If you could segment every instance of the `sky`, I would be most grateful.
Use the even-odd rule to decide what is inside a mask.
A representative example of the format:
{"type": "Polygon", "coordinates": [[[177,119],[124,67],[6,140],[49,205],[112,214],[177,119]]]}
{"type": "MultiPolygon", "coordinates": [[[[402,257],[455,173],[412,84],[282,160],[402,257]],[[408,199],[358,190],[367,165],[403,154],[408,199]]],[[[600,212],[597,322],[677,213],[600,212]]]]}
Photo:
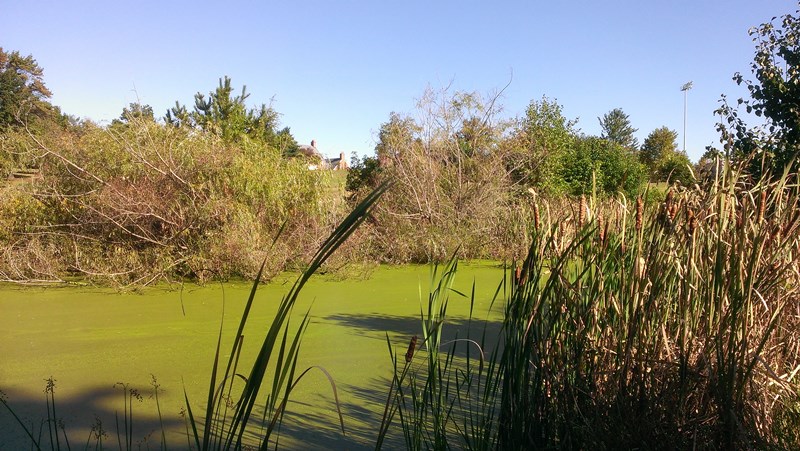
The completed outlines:
{"type": "Polygon", "coordinates": [[[723,93],[732,101],[748,93],[730,79],[738,71],[750,79],[754,45],[747,30],[782,14],[793,14],[800,8],[795,0],[587,0],[473,1],[469,0],[277,1],[75,1],[0,0],[0,48],[33,56],[44,70],[44,81],[53,94],[51,101],[66,113],[106,124],[120,115],[122,108],[135,101],[151,105],[159,117],[177,102],[192,106],[194,93],[214,91],[221,77],[230,76],[235,87],[247,86],[249,107],[270,102],[300,144],[315,140],[322,154],[372,155],[380,126],[394,112],[415,116],[416,103],[428,87],[489,94],[502,90],[503,118],[522,116],[530,102],[546,97],[562,105],[565,117],[578,120],[577,127],[588,136],[601,134],[598,118],[616,107],[628,114],[640,144],[652,130],[665,125],[679,133],[678,148],[684,148],[684,99],[687,113],[685,140],[688,156],[695,162],[709,145],[718,145],[715,111],[723,93]],[[685,96],[680,87],[691,80],[694,86],[685,96]]]}

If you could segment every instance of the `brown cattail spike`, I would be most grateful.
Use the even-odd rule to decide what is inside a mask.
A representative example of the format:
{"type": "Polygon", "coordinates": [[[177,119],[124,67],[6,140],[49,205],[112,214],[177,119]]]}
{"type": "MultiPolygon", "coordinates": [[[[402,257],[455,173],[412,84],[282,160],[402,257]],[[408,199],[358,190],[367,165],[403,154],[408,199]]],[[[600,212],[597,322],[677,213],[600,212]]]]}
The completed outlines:
{"type": "Polygon", "coordinates": [[[643,213],[643,200],[641,196],[638,196],[636,204],[636,224],[635,222],[636,232],[641,231],[642,227],[643,213]]]}
{"type": "Polygon", "coordinates": [[[416,347],[418,337],[415,334],[410,341],[408,349],[406,354],[405,357],[406,362],[409,363],[412,361],[416,347]]]}
{"type": "Polygon", "coordinates": [[[597,219],[599,239],[599,243],[602,247],[605,241],[605,235],[604,222],[602,214],[598,213],[597,219]]]}

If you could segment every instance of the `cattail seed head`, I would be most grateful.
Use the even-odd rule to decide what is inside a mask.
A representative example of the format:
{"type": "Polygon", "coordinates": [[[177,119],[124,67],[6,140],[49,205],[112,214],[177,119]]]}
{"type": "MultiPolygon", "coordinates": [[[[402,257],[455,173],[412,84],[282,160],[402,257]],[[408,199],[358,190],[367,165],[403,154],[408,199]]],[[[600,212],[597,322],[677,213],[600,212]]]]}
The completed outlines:
{"type": "Polygon", "coordinates": [[[641,231],[642,227],[643,211],[643,200],[641,196],[638,196],[636,204],[636,224],[635,222],[636,232],[641,231]]]}
{"type": "Polygon", "coordinates": [[[533,203],[534,222],[534,226],[537,231],[539,229],[540,221],[540,217],[539,208],[537,203],[533,203]]]}
{"type": "Polygon", "coordinates": [[[578,225],[579,229],[583,224],[584,220],[584,214],[586,206],[586,200],[584,195],[581,195],[580,200],[579,210],[578,221],[578,225]]]}
{"type": "Polygon", "coordinates": [[[763,220],[765,212],[766,201],[767,199],[767,195],[766,191],[762,190],[760,197],[760,202],[758,215],[757,219],[757,223],[759,223],[760,224],[763,220]]]}
{"type": "Polygon", "coordinates": [[[405,358],[406,362],[409,363],[412,361],[413,357],[416,347],[418,337],[415,334],[411,339],[409,345],[405,358]]]}
{"type": "MultiPolygon", "coordinates": [[[[604,244],[605,240],[605,234],[606,230],[604,229],[604,222],[602,214],[598,213],[597,219],[599,239],[599,242],[601,246],[604,244]]],[[[606,224],[605,224],[606,227],[608,225],[606,224]]]]}

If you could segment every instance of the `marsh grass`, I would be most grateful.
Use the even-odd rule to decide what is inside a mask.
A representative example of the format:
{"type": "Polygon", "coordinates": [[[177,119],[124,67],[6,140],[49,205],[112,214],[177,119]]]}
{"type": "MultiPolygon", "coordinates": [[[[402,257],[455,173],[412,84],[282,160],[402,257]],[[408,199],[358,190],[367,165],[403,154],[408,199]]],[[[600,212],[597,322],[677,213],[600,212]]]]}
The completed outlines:
{"type": "MultiPolygon", "coordinates": [[[[800,188],[794,175],[755,181],[727,166],[706,187],[671,188],[660,203],[623,199],[614,203],[582,198],[569,216],[540,199],[534,206],[526,259],[509,268],[496,290],[493,303],[504,310],[500,337],[487,336],[487,326],[470,313],[466,336],[444,341],[450,301],[475,303],[475,294],[452,289],[458,266],[456,259],[432,270],[428,297],[421,296],[419,334],[397,347],[386,337],[393,369],[374,448],[380,449],[400,436],[407,449],[740,449],[797,449],[800,445],[800,286],[800,188]]],[[[196,415],[186,394],[187,448],[206,449],[278,448],[280,425],[292,392],[308,372],[318,370],[328,379],[338,409],[337,385],[322,367],[297,368],[298,355],[309,318],[307,311],[293,323],[292,309],[303,286],[364,219],[387,186],[383,186],[362,202],[323,245],[283,298],[252,363],[242,363],[243,331],[260,280],[253,283],[227,362],[221,362],[222,327],[219,332],[204,413],[196,415]],[[265,410],[256,414],[256,402],[265,410]]],[[[53,389],[47,392],[48,420],[37,430],[24,424],[0,398],[38,450],[46,432],[52,449],[61,449],[53,389]]],[[[119,448],[130,448],[133,426],[132,395],[125,386],[124,445],[117,426],[119,448]]],[[[96,449],[108,443],[102,423],[93,428],[96,449]]]]}
{"type": "Polygon", "coordinates": [[[381,449],[391,433],[391,427],[397,415],[407,449],[492,449],[495,443],[497,400],[499,378],[493,373],[498,367],[494,360],[488,360],[483,347],[488,343],[485,323],[480,337],[471,337],[479,322],[473,323],[475,288],[468,294],[453,289],[453,283],[458,267],[457,259],[453,256],[440,272],[438,266],[432,267],[429,294],[421,307],[420,320],[422,339],[419,343],[416,335],[411,339],[404,357],[392,345],[387,334],[387,343],[393,367],[393,373],[385,408],[374,449],[381,449]],[[447,310],[451,295],[455,295],[459,301],[470,302],[467,336],[442,342],[442,330],[448,322],[447,310]]]}
{"type": "Polygon", "coordinates": [[[399,360],[397,351],[390,351],[395,371],[376,448],[380,448],[396,412],[409,449],[435,448],[494,449],[664,449],[797,448],[800,331],[798,252],[800,248],[800,192],[794,175],[755,181],[728,167],[704,188],[669,189],[662,202],[648,208],[641,198],[602,207],[596,198],[581,199],[574,218],[551,218],[546,202],[536,206],[528,254],[515,274],[507,276],[497,292],[506,303],[500,345],[488,351],[484,339],[474,347],[482,351],[479,364],[456,357],[454,343],[448,352],[440,352],[437,338],[447,323],[445,290],[456,264],[452,263],[432,291],[422,329],[427,351],[425,364],[399,360]]]}

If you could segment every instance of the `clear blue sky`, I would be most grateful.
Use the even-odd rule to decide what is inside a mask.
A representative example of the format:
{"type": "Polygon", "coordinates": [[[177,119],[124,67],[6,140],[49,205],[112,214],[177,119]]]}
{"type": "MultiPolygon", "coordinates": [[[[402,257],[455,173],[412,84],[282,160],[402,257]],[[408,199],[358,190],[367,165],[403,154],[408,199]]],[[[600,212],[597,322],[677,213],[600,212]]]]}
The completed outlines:
{"type": "Polygon", "coordinates": [[[799,8],[795,0],[562,1],[304,1],[72,1],[0,0],[0,47],[33,55],[45,70],[45,82],[53,92],[52,102],[68,113],[102,122],[118,117],[123,107],[139,98],[161,116],[177,100],[191,106],[195,92],[214,90],[220,77],[229,75],[237,87],[247,84],[252,106],[274,100],[273,106],[301,144],[316,139],[323,154],[372,154],[378,129],[392,111],[413,114],[415,102],[427,87],[440,88],[452,82],[455,89],[487,93],[501,88],[512,80],[502,99],[506,117],[521,115],[531,100],[547,96],[560,102],[567,117],[579,119],[578,127],[586,134],[600,134],[597,117],[619,106],[629,115],[641,143],[650,131],[664,125],[679,132],[679,147],[683,139],[683,97],[680,86],[691,80],[695,85],[688,95],[687,149],[692,160],[697,160],[707,145],[718,143],[713,113],[723,92],[735,99],[747,93],[730,80],[737,70],[748,75],[754,47],[747,29],[799,8]]]}

